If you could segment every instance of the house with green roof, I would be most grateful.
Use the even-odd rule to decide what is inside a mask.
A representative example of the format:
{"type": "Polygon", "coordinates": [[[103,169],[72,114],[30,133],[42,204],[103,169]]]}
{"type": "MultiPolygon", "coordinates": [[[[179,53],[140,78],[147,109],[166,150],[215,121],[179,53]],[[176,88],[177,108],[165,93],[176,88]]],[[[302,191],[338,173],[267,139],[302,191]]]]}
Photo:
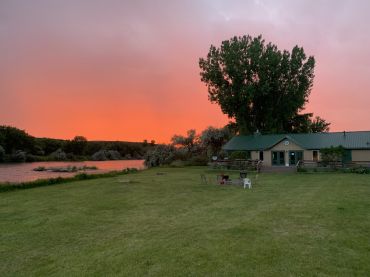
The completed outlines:
{"type": "Polygon", "coordinates": [[[247,152],[250,158],[254,160],[262,160],[265,166],[295,166],[299,160],[310,161],[320,161],[321,157],[320,150],[326,148],[341,146],[345,149],[345,162],[370,163],[370,131],[358,131],[356,132],[341,132],[319,133],[297,134],[277,134],[263,135],[257,133],[253,135],[243,136],[241,135],[233,137],[229,142],[224,145],[223,149],[228,152],[239,151],[243,151],[247,152]]]}

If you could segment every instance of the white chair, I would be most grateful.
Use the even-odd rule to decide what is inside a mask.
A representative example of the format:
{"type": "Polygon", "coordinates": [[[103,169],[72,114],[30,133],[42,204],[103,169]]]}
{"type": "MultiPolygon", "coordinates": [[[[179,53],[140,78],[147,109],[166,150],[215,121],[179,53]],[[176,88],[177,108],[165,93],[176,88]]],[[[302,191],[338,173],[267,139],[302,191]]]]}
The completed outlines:
{"type": "Polygon", "coordinates": [[[250,179],[248,178],[244,178],[243,181],[244,189],[246,189],[247,185],[250,190],[252,188],[252,184],[250,179]]]}

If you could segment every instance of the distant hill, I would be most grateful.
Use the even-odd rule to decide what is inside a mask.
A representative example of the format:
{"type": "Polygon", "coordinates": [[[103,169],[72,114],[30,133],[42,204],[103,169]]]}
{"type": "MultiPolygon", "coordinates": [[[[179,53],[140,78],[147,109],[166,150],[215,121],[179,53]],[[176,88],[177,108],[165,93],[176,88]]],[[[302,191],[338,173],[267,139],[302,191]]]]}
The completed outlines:
{"type": "Polygon", "coordinates": [[[35,161],[64,160],[115,159],[142,159],[144,155],[149,149],[155,145],[154,140],[149,143],[145,140],[142,142],[116,141],[89,141],[82,136],[77,136],[71,140],[48,138],[37,138],[30,135],[25,131],[11,126],[0,126],[0,162],[14,162],[35,161]]]}

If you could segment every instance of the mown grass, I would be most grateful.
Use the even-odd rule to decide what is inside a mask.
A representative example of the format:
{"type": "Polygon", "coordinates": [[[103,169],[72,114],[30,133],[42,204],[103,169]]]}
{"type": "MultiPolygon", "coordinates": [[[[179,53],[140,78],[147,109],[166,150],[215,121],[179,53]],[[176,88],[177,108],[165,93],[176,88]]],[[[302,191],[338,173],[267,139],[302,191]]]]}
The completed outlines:
{"type": "Polygon", "coordinates": [[[82,275],[105,276],[119,275],[126,276],[316,276],[369,276],[370,270],[370,176],[349,174],[261,174],[251,190],[239,187],[201,184],[200,174],[205,173],[214,181],[215,173],[202,168],[164,168],[148,170],[135,174],[98,179],[79,181],[45,187],[0,193],[0,276],[51,276],[78,276],[82,275]]]}

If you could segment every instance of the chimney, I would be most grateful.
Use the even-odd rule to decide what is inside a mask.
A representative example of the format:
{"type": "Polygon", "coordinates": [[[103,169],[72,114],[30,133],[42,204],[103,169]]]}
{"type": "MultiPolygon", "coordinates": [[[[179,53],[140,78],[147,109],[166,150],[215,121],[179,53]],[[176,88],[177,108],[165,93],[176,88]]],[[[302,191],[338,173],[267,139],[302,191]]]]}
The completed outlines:
{"type": "Polygon", "coordinates": [[[343,131],[343,135],[345,138],[346,134],[346,131],[343,131]]]}

